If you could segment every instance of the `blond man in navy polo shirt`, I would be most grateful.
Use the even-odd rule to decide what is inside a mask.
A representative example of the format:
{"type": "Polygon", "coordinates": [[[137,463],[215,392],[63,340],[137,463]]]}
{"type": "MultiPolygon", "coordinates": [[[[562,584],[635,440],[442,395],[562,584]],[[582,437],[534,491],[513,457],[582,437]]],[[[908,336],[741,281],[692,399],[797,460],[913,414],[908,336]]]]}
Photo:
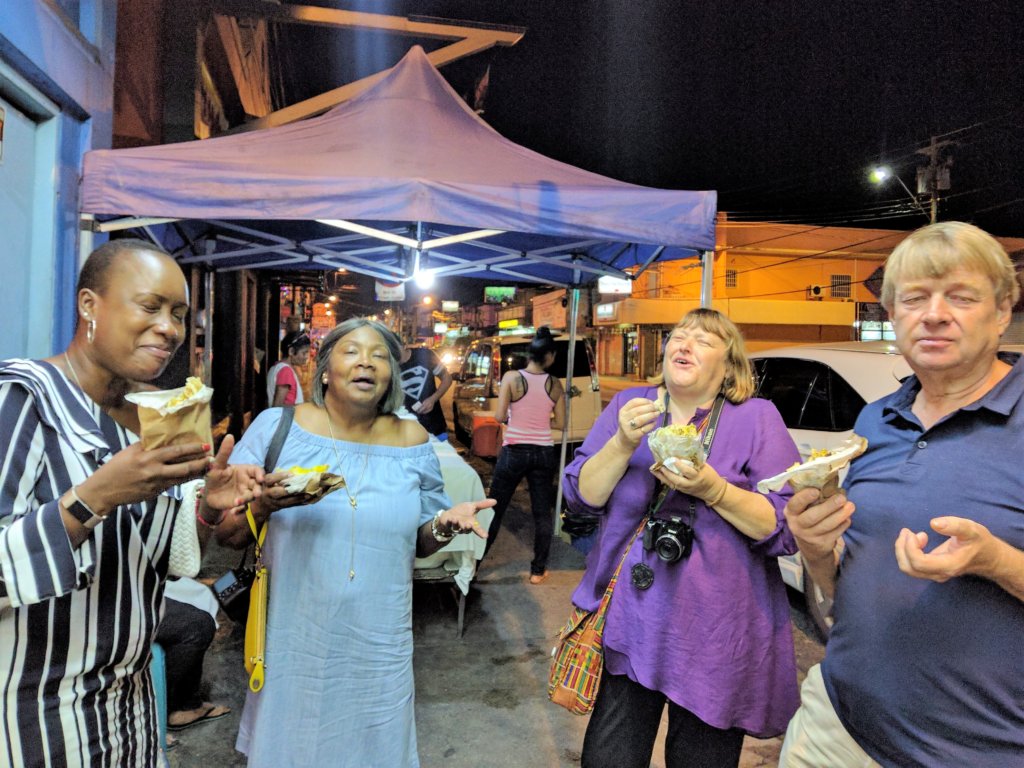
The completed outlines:
{"type": "Polygon", "coordinates": [[[1014,268],[999,242],[974,226],[946,221],[914,232],[894,250],[886,265],[881,299],[894,324],[897,345],[915,372],[897,392],[865,407],[854,429],[869,441],[868,451],[853,463],[841,494],[819,503],[816,490],[801,491],[787,505],[786,516],[815,582],[835,594],[834,625],[823,663],[810,671],[802,691],[802,704],[787,732],[779,766],[843,768],[874,765],[991,768],[1024,765],[1024,667],[1019,660],[1024,621],[1024,485],[1019,478],[1024,444],[1024,362],[1008,363],[996,354],[1020,292],[1014,268]]]}

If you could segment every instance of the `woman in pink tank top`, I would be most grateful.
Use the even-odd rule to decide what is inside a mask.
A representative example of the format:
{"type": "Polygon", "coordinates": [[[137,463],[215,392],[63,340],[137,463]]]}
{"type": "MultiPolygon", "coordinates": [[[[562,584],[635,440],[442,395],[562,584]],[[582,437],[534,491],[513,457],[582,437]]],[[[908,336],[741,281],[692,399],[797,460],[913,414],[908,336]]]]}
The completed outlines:
{"type": "Polygon", "coordinates": [[[496,463],[488,496],[496,500],[493,519],[488,532],[487,548],[492,546],[500,530],[502,517],[519,483],[525,476],[529,488],[534,526],[534,556],[531,563],[529,580],[531,584],[540,584],[547,577],[547,564],[553,533],[554,476],[557,464],[553,447],[552,428],[561,429],[564,425],[564,390],[561,381],[545,372],[555,360],[555,341],[548,327],[544,326],[538,329],[529,349],[529,362],[524,370],[507,372],[501,382],[495,419],[507,425],[502,448],[496,463]]]}

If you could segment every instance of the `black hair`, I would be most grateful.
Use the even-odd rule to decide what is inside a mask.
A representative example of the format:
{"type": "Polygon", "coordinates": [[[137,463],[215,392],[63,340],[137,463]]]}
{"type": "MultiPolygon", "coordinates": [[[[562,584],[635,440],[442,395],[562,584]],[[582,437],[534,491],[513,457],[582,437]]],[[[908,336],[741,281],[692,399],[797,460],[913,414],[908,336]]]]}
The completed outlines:
{"type": "Polygon", "coordinates": [[[286,357],[290,355],[292,351],[306,347],[311,347],[311,341],[308,335],[302,331],[294,331],[286,334],[280,344],[281,357],[286,357]]]}
{"type": "Polygon", "coordinates": [[[530,360],[539,364],[543,364],[546,356],[550,353],[554,352],[556,348],[556,343],[548,326],[542,326],[536,330],[535,338],[530,342],[529,351],[530,360]]]}
{"type": "Polygon", "coordinates": [[[109,241],[95,249],[86,260],[79,274],[76,291],[76,295],[84,289],[88,289],[100,294],[104,292],[108,284],[110,269],[114,262],[122,253],[130,251],[144,251],[157,253],[172,258],[162,247],[151,242],[137,238],[123,238],[109,241]]]}

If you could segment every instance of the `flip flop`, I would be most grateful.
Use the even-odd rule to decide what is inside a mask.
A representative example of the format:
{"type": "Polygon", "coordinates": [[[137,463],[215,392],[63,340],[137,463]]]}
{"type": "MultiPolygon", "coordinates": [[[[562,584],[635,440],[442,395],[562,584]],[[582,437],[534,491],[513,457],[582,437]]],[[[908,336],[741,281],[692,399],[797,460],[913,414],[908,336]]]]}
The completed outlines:
{"type": "Polygon", "coordinates": [[[225,716],[231,712],[230,708],[221,705],[211,704],[197,717],[185,723],[175,724],[168,723],[167,727],[168,731],[180,731],[200,723],[219,719],[225,716]],[[217,709],[222,709],[223,711],[215,713],[217,709]]]}

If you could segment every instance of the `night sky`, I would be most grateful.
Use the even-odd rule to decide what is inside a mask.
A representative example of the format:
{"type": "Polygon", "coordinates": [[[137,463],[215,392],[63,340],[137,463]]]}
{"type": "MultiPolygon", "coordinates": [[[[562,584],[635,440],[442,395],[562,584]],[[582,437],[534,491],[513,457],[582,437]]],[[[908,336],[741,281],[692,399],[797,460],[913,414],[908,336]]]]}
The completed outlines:
{"type": "MultiPolygon", "coordinates": [[[[1018,0],[889,0],[885,2],[708,2],[533,0],[449,0],[350,2],[306,0],[309,4],[522,26],[528,29],[520,43],[441,69],[458,89],[490,61],[492,74],[483,117],[503,135],[550,157],[619,179],[654,187],[719,190],[721,208],[737,218],[908,229],[926,222],[897,183],[879,189],[866,181],[869,166],[885,160],[915,189],[915,168],[927,160],[916,152],[933,136],[956,142],[945,150],[952,159],[951,189],[939,217],[971,220],[996,234],[1024,236],[1024,60],[1021,55],[1024,4],[1018,0]]],[[[355,40],[331,33],[338,44],[333,68],[293,66],[293,77],[314,93],[337,85],[354,70],[390,66],[410,43],[367,34],[355,40]]]]}

